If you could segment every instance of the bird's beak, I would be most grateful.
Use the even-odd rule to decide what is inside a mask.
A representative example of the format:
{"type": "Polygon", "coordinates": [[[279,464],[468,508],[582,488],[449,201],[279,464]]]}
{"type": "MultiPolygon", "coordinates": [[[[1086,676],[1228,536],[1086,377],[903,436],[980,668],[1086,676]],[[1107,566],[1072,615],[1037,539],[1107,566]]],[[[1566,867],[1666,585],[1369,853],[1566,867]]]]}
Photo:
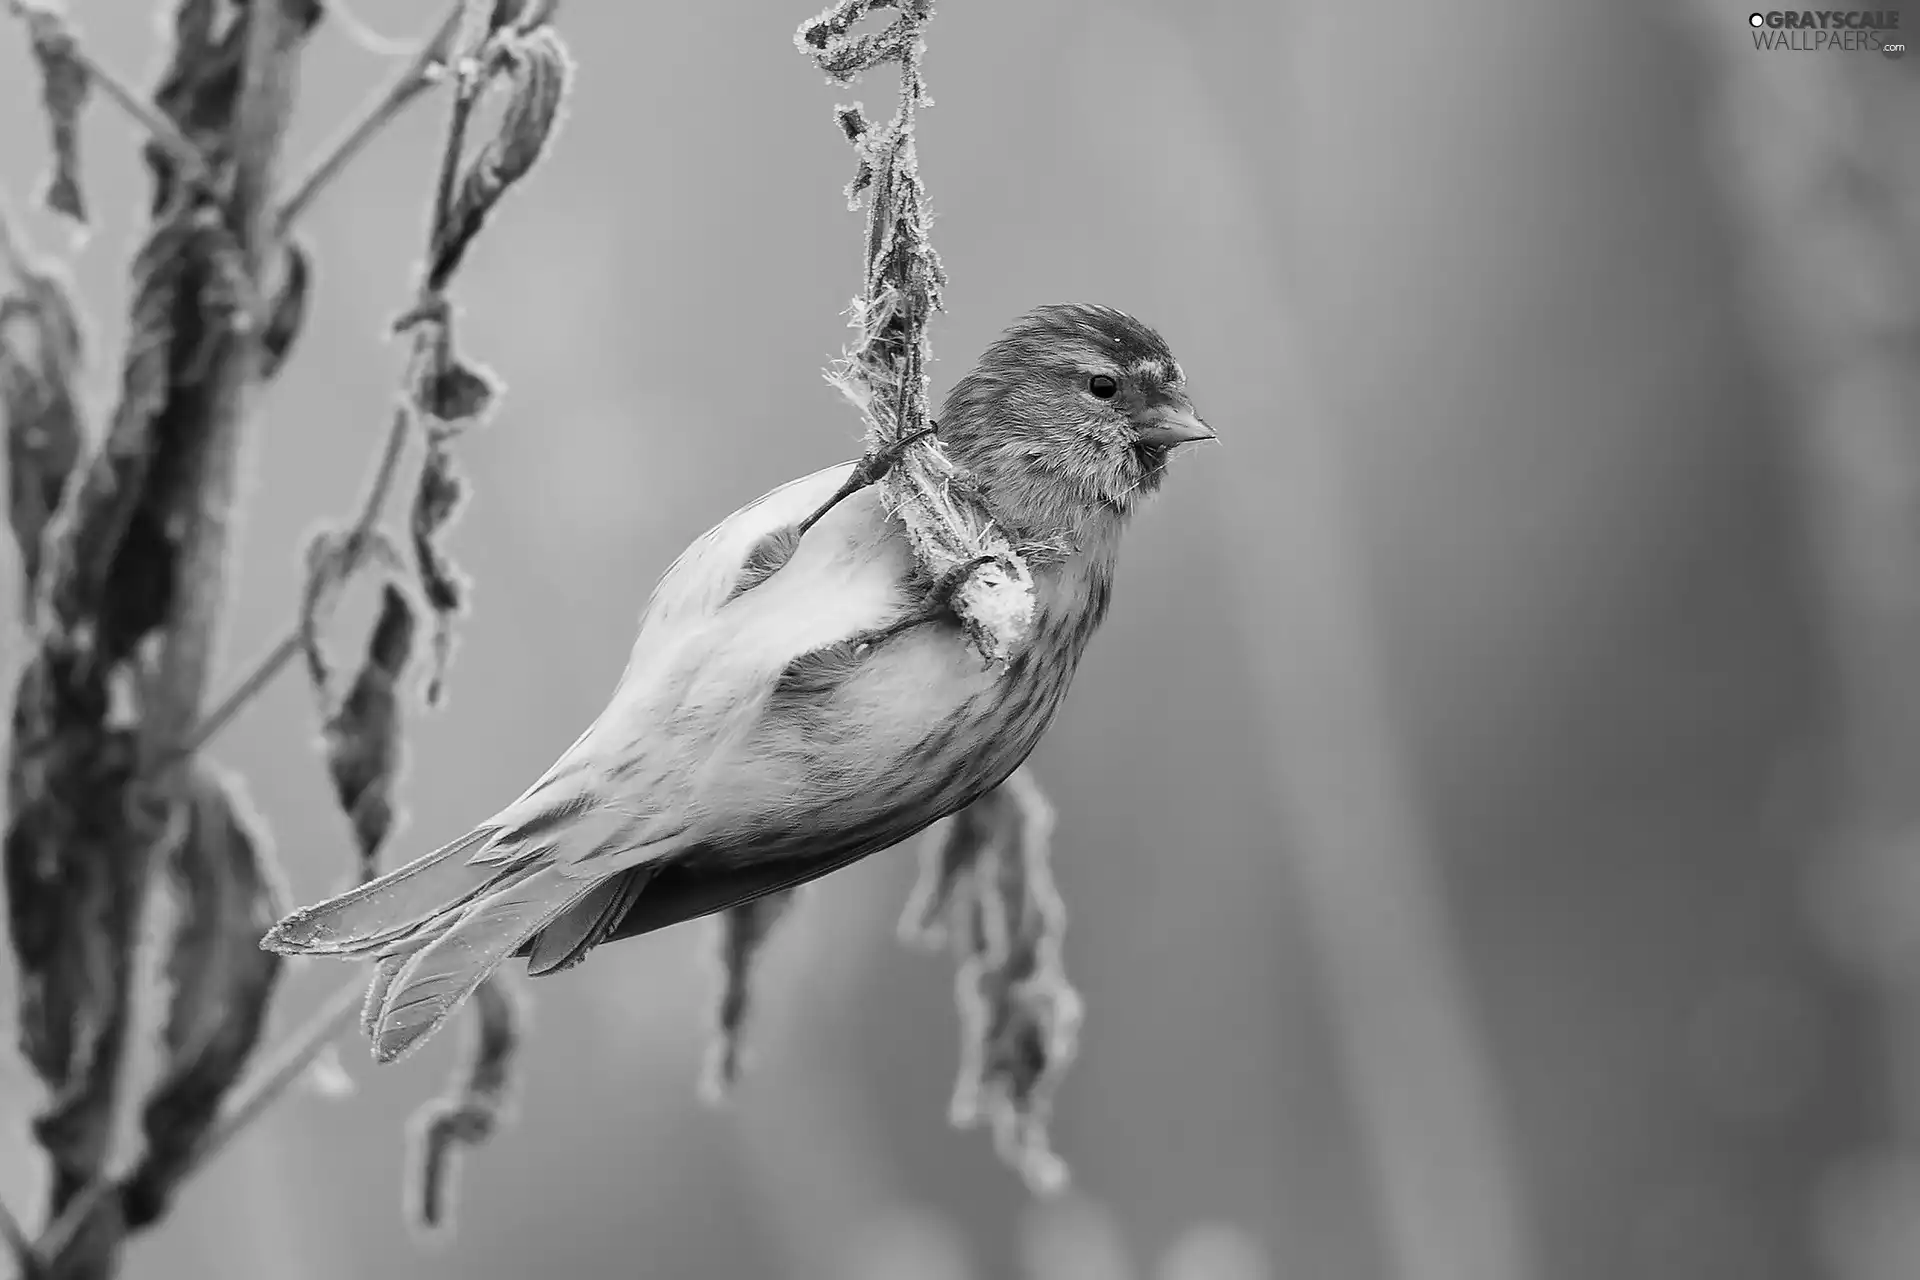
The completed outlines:
{"type": "Polygon", "coordinates": [[[1193,412],[1190,407],[1170,405],[1157,408],[1151,417],[1144,422],[1135,425],[1135,431],[1141,443],[1165,447],[1170,447],[1184,443],[1217,438],[1217,433],[1193,412]]]}

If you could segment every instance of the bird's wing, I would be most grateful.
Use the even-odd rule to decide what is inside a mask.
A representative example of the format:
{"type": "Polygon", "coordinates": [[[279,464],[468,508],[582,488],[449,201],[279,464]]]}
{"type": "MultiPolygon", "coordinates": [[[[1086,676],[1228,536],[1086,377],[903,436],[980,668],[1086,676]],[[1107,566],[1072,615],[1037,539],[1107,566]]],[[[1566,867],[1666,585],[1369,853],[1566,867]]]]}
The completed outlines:
{"type": "Polygon", "coordinates": [[[848,461],[780,486],[741,508],[693,541],[662,576],[642,613],[637,638],[629,660],[629,672],[663,641],[711,618],[737,592],[748,557],[764,539],[796,527],[839,489],[856,465],[848,461]]]}
{"type": "MultiPolygon", "coordinates": [[[[924,761],[925,748],[996,696],[999,676],[971,654],[957,625],[916,626],[863,650],[854,643],[922,608],[924,588],[904,533],[873,487],[845,499],[801,540],[782,568],[702,614],[686,606],[652,616],[620,689],[601,718],[578,745],[571,768],[601,791],[602,802],[633,814],[646,833],[647,850],[639,854],[574,846],[580,870],[602,875],[696,842],[759,845],[764,831],[819,821],[824,810],[839,827],[857,824],[900,803],[927,779],[902,775],[924,761]]],[[[763,531],[805,517],[845,476],[836,468],[782,494],[743,533],[724,526],[709,537],[728,554],[714,556],[710,576],[731,580],[763,531]]],[[[697,597],[675,583],[675,600],[711,602],[719,592],[703,587],[697,597]]]]}
{"type": "Polygon", "coordinates": [[[626,842],[570,842],[554,854],[599,877],[689,841],[782,812],[805,788],[795,776],[813,760],[837,775],[835,790],[872,786],[884,778],[864,774],[860,749],[842,753],[849,732],[888,738],[890,720],[935,718],[991,681],[956,638],[908,633],[856,659],[848,642],[894,623],[921,604],[912,551],[873,487],[848,496],[800,540],[779,570],[738,591],[751,552],[765,538],[803,520],[840,486],[848,470],[838,466],[787,486],[737,513],[689,549],[657,589],[623,679],[607,709],[543,781],[515,805],[524,814],[579,805],[581,792],[626,819],[626,842]],[[794,706],[845,693],[857,671],[864,699],[840,699],[844,713],[810,742],[770,741],[769,732],[794,706]],[[796,663],[827,654],[804,674],[821,686],[809,693],[795,691],[796,663]],[[756,756],[767,745],[789,757],[769,771],[756,756]],[[918,655],[903,667],[901,652],[918,655]],[[855,725],[865,715],[878,723],[855,725]]]}
{"type": "Polygon", "coordinates": [[[791,558],[770,578],[749,570],[747,561],[764,540],[793,529],[837,491],[853,466],[844,463],[782,486],[739,510],[691,544],[655,587],[624,672],[606,709],[540,779],[491,822],[509,831],[552,831],[557,838],[545,855],[560,863],[591,863],[596,878],[643,859],[663,841],[671,842],[699,816],[690,807],[703,769],[746,731],[792,658],[893,619],[903,607],[909,552],[869,488],[840,503],[793,548],[791,558]]]}

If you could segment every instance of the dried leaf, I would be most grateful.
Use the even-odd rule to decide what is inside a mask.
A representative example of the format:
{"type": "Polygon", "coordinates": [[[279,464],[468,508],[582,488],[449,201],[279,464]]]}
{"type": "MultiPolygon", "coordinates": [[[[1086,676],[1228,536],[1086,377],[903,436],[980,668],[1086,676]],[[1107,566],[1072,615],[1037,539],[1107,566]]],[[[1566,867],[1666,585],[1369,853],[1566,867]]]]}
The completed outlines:
{"type": "Polygon", "coordinates": [[[266,326],[262,332],[261,379],[271,379],[279,371],[304,325],[313,275],[311,255],[300,242],[290,240],[284,244],[278,285],[274,292],[266,326]]]}
{"type": "Polygon", "coordinates": [[[855,176],[847,185],[844,192],[849,210],[858,210],[859,196],[872,185],[874,174],[873,167],[860,150],[859,145],[870,127],[864,115],[862,104],[857,102],[848,106],[835,106],[836,119],[848,141],[856,145],[856,155],[860,156],[855,176]]]}
{"type": "Polygon", "coordinates": [[[928,829],[920,841],[920,874],[897,927],[901,943],[923,950],[936,951],[957,944],[956,939],[973,935],[967,924],[978,900],[972,889],[981,854],[997,836],[991,820],[1000,814],[991,794],[928,829]]]}
{"type": "Polygon", "coordinates": [[[46,549],[47,598],[57,628],[103,670],[120,662],[142,638],[164,622],[172,595],[179,509],[185,503],[194,434],[202,425],[207,375],[219,352],[234,338],[239,316],[227,280],[236,251],[231,235],[212,210],[182,208],[153,227],[132,266],[134,298],[120,395],[105,437],[49,533],[46,549]]]}
{"type": "Polygon", "coordinates": [[[378,874],[379,854],[395,822],[395,793],[404,761],[404,741],[399,682],[412,654],[416,625],[413,603],[405,593],[389,581],[383,588],[381,609],[370,636],[364,661],[349,692],[327,719],[323,733],[328,768],[340,804],[353,825],[359,857],[358,883],[366,883],[378,874]]]}
{"type": "Polygon", "coordinates": [[[409,373],[409,405],[425,426],[429,436],[451,436],[487,419],[499,394],[499,381],[490,371],[467,361],[459,352],[453,336],[451,312],[444,299],[436,297],[395,321],[396,331],[413,333],[414,350],[409,373]]]}
{"type": "Polygon", "coordinates": [[[441,540],[467,498],[467,487],[451,448],[455,436],[486,417],[498,394],[497,380],[491,374],[467,363],[458,353],[453,342],[450,312],[445,300],[436,296],[398,321],[396,327],[413,331],[415,346],[408,405],[424,429],[427,447],[408,522],[420,585],[435,616],[434,656],[426,692],[428,705],[439,705],[454,644],[454,623],[464,610],[468,581],[445,550],[441,540]]]}
{"type": "Polygon", "coordinates": [[[9,245],[14,287],[0,297],[0,419],[4,420],[7,443],[10,522],[22,561],[23,614],[30,623],[35,618],[45,532],[60,504],[68,478],[78,464],[85,439],[77,388],[84,354],[84,327],[68,281],[51,265],[32,260],[9,227],[0,227],[0,238],[9,245]]]}
{"type": "Polygon", "coordinates": [[[426,286],[433,293],[441,291],[457,269],[468,247],[507,190],[526,175],[543,155],[559,123],[572,75],[572,62],[557,34],[550,27],[540,26],[530,30],[510,29],[497,33],[488,44],[490,74],[506,81],[510,98],[497,133],[464,169],[442,224],[434,229],[426,286]]]}
{"type": "Polygon", "coordinates": [[[128,1224],[136,1230],[160,1219],[232,1086],[238,1081],[257,1047],[285,959],[260,948],[257,940],[284,912],[284,894],[259,819],[251,813],[237,778],[196,761],[187,785],[187,822],[171,863],[177,916],[165,968],[169,991],[161,1076],[146,1100],[142,1120],[147,1149],[121,1191],[128,1224]]]}
{"type": "Polygon", "coordinates": [[[344,587],[358,569],[369,560],[395,574],[402,572],[402,557],[392,538],[381,529],[346,531],[323,527],[310,535],[304,554],[305,582],[299,616],[301,640],[311,684],[325,715],[333,710],[332,670],[321,633],[344,587]]]}
{"type": "MultiPolygon", "coordinates": [[[[247,7],[224,0],[171,0],[169,56],[153,95],[155,105],[171,119],[185,137],[197,147],[211,168],[218,171],[230,157],[233,114],[239,95],[248,28],[247,7]]],[[[149,141],[144,152],[155,183],[152,208],[156,213],[169,207],[176,192],[176,163],[161,144],[149,141]]],[[[322,0],[280,0],[298,25],[301,38],[310,34],[324,15],[322,0]]]]}
{"type": "Polygon", "coordinates": [[[798,28],[795,44],[824,72],[842,84],[871,67],[904,58],[918,37],[919,30],[932,11],[931,0],[839,0],[798,28]],[[902,14],[881,31],[855,36],[849,32],[875,9],[898,8],[902,14]]]}
{"type": "Polygon", "coordinates": [[[83,61],[76,54],[75,38],[63,12],[43,3],[23,2],[21,6],[35,60],[42,78],[42,100],[50,131],[52,162],[40,198],[47,208],[85,226],[88,218],[80,177],[79,115],[91,87],[91,77],[83,61]]]}
{"type": "Polygon", "coordinates": [[[9,755],[4,857],[9,937],[15,960],[19,1046],[23,1057],[46,1088],[48,1102],[34,1120],[34,1136],[51,1158],[55,1201],[62,1206],[103,1168],[112,1134],[115,1055],[125,1031],[124,995],[131,983],[137,861],[125,852],[152,846],[165,828],[164,818],[145,805],[125,803],[135,775],[136,746],[132,733],[105,727],[105,691],[80,678],[63,657],[43,650],[29,658],[16,687],[12,749],[9,755]]]}
{"type": "Polygon", "coordinates": [[[835,106],[836,119],[849,143],[857,143],[869,128],[862,104],[857,102],[848,106],[835,106]]]}
{"type": "Polygon", "coordinates": [[[410,526],[419,580],[435,619],[433,657],[426,693],[428,705],[438,705],[443,698],[445,674],[451,662],[454,640],[454,623],[464,610],[469,580],[454,564],[441,545],[442,535],[464,503],[467,493],[465,477],[457,470],[449,441],[443,437],[430,438],[427,456],[423,464],[410,517],[410,526]]]}
{"type": "MultiPolygon", "coordinates": [[[[206,202],[169,200],[151,221],[133,263],[132,304],[119,400],[108,428],[47,532],[37,649],[25,665],[13,707],[6,845],[10,932],[20,964],[22,1042],[52,1097],[34,1128],[53,1165],[51,1213],[77,1205],[85,1223],[62,1274],[106,1274],[121,1237],[122,1196],[102,1194],[119,1116],[123,1054],[132,1021],[139,929],[153,855],[181,839],[194,814],[178,793],[186,775],[177,769],[138,770],[143,751],[167,746],[155,729],[183,718],[188,698],[141,705],[155,630],[171,622],[182,543],[204,519],[219,519],[200,483],[209,441],[233,422],[235,374],[251,370],[233,360],[253,313],[235,282],[243,277],[241,254],[221,212],[206,202]]],[[[207,653],[199,619],[160,654],[174,666],[194,668],[207,653]]],[[[248,1012],[234,1007],[215,1040],[237,1033],[248,1012]]],[[[179,0],[178,13],[192,9],[212,23],[214,6],[201,0],[179,0]]],[[[174,50],[174,62],[193,62],[196,50],[174,50]]]]}
{"type": "Polygon", "coordinates": [[[742,1068],[742,1037],[749,1012],[753,969],[773,929],[792,907],[799,890],[789,889],[771,893],[721,912],[717,917],[722,988],[716,1011],[715,1035],[701,1085],[702,1096],[710,1103],[722,1102],[738,1079],[742,1068]]]}
{"type": "Polygon", "coordinates": [[[919,24],[913,17],[903,15],[879,31],[831,39],[812,47],[806,27],[801,38],[811,46],[807,50],[817,66],[837,83],[845,83],[876,66],[902,60],[919,36],[919,24]]]}
{"type": "Polygon", "coordinates": [[[1068,1168],[1051,1149],[1047,1129],[1053,1094],[1076,1053],[1083,1012],[1081,997],[1066,978],[1059,955],[1066,917],[1048,865],[1052,810],[1024,767],[997,788],[923,836],[921,879],[901,923],[902,937],[917,944],[945,941],[958,957],[957,997],[963,1028],[963,1060],[951,1108],[952,1122],[960,1128],[990,1122],[999,1154],[1039,1193],[1064,1187],[1068,1168]]]}
{"type": "Polygon", "coordinates": [[[409,1178],[408,1219],[419,1231],[433,1233],[451,1227],[458,1157],[462,1149],[482,1146],[509,1117],[524,1015],[520,993],[503,974],[494,974],[475,990],[468,1015],[474,1034],[446,1094],[423,1107],[414,1119],[413,1175],[409,1178]]]}
{"type": "Polygon", "coordinates": [[[166,617],[173,571],[169,516],[182,478],[178,450],[191,439],[195,371],[232,329],[213,282],[231,238],[210,211],[181,208],[155,221],[133,262],[133,296],[120,399],[105,437],[42,537],[40,644],[21,673],[14,704],[6,850],[10,932],[18,961],[22,1047],[51,1096],[34,1129],[53,1166],[51,1209],[57,1214],[101,1176],[113,1142],[121,1051],[127,1033],[138,925],[151,853],[182,812],[137,780],[131,654],[166,617]]]}

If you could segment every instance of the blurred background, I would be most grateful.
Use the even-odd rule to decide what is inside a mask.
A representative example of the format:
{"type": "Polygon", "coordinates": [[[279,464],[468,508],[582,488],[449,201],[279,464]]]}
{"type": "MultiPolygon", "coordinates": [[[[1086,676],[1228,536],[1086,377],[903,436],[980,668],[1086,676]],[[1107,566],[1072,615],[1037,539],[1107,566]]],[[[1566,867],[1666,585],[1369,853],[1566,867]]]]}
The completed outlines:
{"type": "MultiPolygon", "coordinates": [[[[892,941],[913,861],[897,850],[825,880],[772,946],[739,1096],[721,1113],[693,1101],[715,986],[709,931],[691,925],[606,949],[586,968],[539,985],[516,1123],[466,1162],[457,1236],[422,1252],[399,1213],[403,1119],[442,1084],[458,1035],[389,1070],[342,1046],[355,1098],[296,1091],[188,1191],[168,1225],[133,1246],[129,1277],[763,1277],[798,1280],[1912,1280],[1920,1258],[1920,79],[1920,54],[1759,51],[1732,0],[1630,5],[1261,3],[1240,0],[948,0],[931,28],[921,152],[951,286],[935,335],[937,396],[1013,314],[1042,301],[1099,300],[1133,311],[1167,335],[1223,445],[1193,450],[1131,535],[1112,614],[1035,766],[1058,810],[1057,871],[1072,915],[1065,960],[1090,1005],[1082,1055],[1061,1092],[1054,1137],[1077,1175],[1069,1198],[1035,1205],[982,1136],[945,1127],[957,1050],[950,967],[892,941]]],[[[686,541],[765,488],[854,453],[858,424],[819,379],[857,285],[861,220],[841,199],[852,159],[829,114],[835,101],[891,102],[892,72],[836,92],[790,46],[804,6],[568,4],[579,89],[555,154],[508,202],[460,280],[465,345],[509,382],[502,414],[463,448],[479,494],[453,541],[478,583],[445,710],[415,718],[404,857],[456,834],[522,789],[603,705],[649,587],[686,541]]],[[[293,616],[304,533],[349,507],[385,425],[401,354],[381,333],[408,298],[442,109],[428,103],[385,135],[305,222],[319,277],[305,334],[262,409],[228,665],[250,661],[293,616]]],[[[301,901],[339,887],[350,845],[315,752],[311,697],[289,673],[212,750],[243,770],[301,901]]],[[[105,354],[124,336],[124,265],[143,188],[129,124],[98,100],[86,117],[86,174],[101,223],[82,247],[36,213],[34,238],[71,259],[105,354]]],[[[393,65],[336,21],[310,46],[292,155],[308,154],[393,65]]],[[[46,149],[18,26],[0,28],[0,186],[24,209],[46,149]]],[[[23,1209],[40,1199],[31,1077],[0,1054],[0,1199],[23,1209]]],[[[143,85],[152,73],[151,4],[74,0],[90,49],[143,85]]],[[[358,17],[394,39],[432,28],[438,0],[358,0],[358,17]]],[[[343,976],[316,962],[286,984],[278,1020],[292,1023],[343,976]]]]}

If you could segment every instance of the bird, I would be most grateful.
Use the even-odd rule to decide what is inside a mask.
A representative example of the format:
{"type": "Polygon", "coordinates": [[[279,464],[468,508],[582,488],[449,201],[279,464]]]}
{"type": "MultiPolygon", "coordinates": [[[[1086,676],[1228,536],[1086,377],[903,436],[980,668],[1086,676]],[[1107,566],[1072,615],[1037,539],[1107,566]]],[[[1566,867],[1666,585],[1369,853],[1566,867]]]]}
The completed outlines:
{"type": "Polygon", "coordinates": [[[1124,311],[1093,304],[1053,304],[1019,316],[948,391],[933,434],[982,506],[1032,567],[1034,610],[1028,636],[999,663],[984,663],[919,561],[879,485],[859,486],[862,463],[840,463],[768,492],[696,539],[662,577],[645,608],[626,667],[604,711],[527,791],[466,834],[405,866],[282,918],[260,941],[271,952],[370,958],[374,966],[362,1022],[378,1061],[397,1059],[439,1028],[496,968],[521,955],[533,977],[568,970],[597,946],[728,909],[803,883],[902,842],[992,791],[1028,758],[1060,707],[1089,640],[1107,615],[1120,535],[1141,502],[1160,488],[1175,448],[1218,435],[1196,412],[1180,366],[1159,334],[1124,311]],[[756,563],[756,550],[785,537],[791,554],[770,573],[756,563]]]}

